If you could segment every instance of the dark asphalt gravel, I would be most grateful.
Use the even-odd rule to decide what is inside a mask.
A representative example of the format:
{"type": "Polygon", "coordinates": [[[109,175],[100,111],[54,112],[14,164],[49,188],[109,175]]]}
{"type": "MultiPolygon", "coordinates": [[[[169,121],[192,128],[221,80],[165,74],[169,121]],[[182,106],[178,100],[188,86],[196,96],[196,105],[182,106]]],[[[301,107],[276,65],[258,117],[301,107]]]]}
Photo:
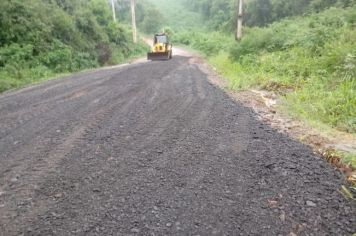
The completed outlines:
{"type": "Polygon", "coordinates": [[[150,62],[81,73],[17,91],[8,92],[0,96],[0,235],[221,235],[319,235],[349,235],[356,230],[355,204],[346,201],[338,191],[343,182],[342,176],[307,147],[277,132],[257,119],[252,111],[233,101],[219,89],[210,84],[205,75],[196,65],[188,63],[189,58],[176,56],[173,60],[164,62],[150,62]]]}

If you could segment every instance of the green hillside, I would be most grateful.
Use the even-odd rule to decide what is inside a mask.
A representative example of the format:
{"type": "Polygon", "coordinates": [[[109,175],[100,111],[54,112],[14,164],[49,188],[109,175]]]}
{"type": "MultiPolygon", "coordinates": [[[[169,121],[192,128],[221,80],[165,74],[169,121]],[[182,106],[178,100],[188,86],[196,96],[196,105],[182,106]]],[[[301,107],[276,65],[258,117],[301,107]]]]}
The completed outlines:
{"type": "Polygon", "coordinates": [[[113,22],[109,5],[106,1],[96,0],[5,0],[0,2],[0,92],[6,90],[51,77],[57,74],[71,72],[106,65],[120,63],[130,57],[141,54],[146,48],[142,45],[134,45],[131,41],[131,35],[127,26],[113,22]]]}

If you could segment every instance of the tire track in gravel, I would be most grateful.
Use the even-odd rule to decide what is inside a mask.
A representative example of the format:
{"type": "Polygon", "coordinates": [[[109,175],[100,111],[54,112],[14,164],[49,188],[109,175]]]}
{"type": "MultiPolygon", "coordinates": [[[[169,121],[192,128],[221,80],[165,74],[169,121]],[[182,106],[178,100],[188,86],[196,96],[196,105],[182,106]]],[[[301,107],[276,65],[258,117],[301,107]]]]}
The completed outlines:
{"type": "Polygon", "coordinates": [[[298,235],[349,235],[355,229],[355,205],[343,199],[338,189],[343,180],[339,173],[313,154],[309,148],[277,132],[257,119],[252,111],[233,101],[220,90],[207,82],[206,76],[188,57],[176,57],[171,61],[145,63],[82,73],[0,96],[0,126],[8,131],[0,134],[0,235],[287,235],[292,232],[298,235]],[[20,120],[26,120],[27,124],[21,124],[20,120]],[[23,139],[15,146],[14,141],[23,139]],[[18,179],[12,179],[19,173],[18,179]]]}
{"type": "MultiPolygon", "coordinates": [[[[11,153],[11,163],[16,156],[20,156],[25,157],[13,165],[7,167],[8,171],[2,173],[1,189],[10,197],[10,193],[17,196],[11,207],[7,212],[3,209],[4,216],[11,211],[16,211],[16,204],[20,201],[22,205],[31,205],[31,212],[23,216],[30,219],[39,214],[46,204],[45,202],[39,202],[32,197],[38,185],[31,185],[38,182],[56,169],[59,162],[76,146],[76,142],[81,138],[101,120],[112,113],[114,109],[123,106],[129,106],[133,97],[131,93],[135,92],[135,88],[124,87],[121,91],[112,91],[108,97],[104,90],[99,91],[99,93],[106,95],[106,99],[98,97],[95,99],[106,100],[95,110],[95,104],[91,101],[82,109],[77,106],[73,107],[67,106],[66,111],[59,115],[56,110],[52,110],[57,117],[44,124],[44,128],[39,130],[31,137],[25,137],[28,141],[22,148],[18,149],[11,153]],[[84,116],[84,120],[68,127],[59,134],[55,132],[53,126],[57,125],[62,126],[61,121],[64,118],[70,121],[74,121],[84,116]],[[46,142],[42,143],[44,137],[51,136],[60,136],[55,142],[55,144],[46,142]],[[22,178],[21,185],[16,185],[16,192],[11,191],[17,181],[10,181],[15,178],[22,178]],[[46,159],[41,156],[36,159],[36,153],[46,153],[46,159]],[[33,153],[32,158],[26,158],[27,155],[33,153]],[[75,114],[75,118],[71,117],[75,114]]],[[[104,82],[114,78],[109,78],[94,83],[96,86],[104,82]]],[[[97,92],[94,85],[91,91],[95,95],[97,92]]],[[[23,221],[23,218],[17,216],[16,221],[23,221]]],[[[15,130],[11,135],[18,135],[15,130]]],[[[6,225],[10,222],[1,222],[2,224],[6,225]]],[[[3,159],[2,165],[6,168],[6,166],[3,159]]],[[[62,105],[66,101],[61,101],[62,105]]],[[[50,114],[50,118],[55,117],[50,114]]],[[[86,88],[92,87],[92,84],[86,88]]],[[[61,104],[55,104],[56,107],[61,104]]],[[[26,128],[32,128],[31,126],[26,128]]],[[[83,104],[78,105],[83,106],[83,104]]]]}
{"type": "MultiPolygon", "coordinates": [[[[7,111],[6,115],[1,117],[0,124],[1,133],[1,137],[4,138],[15,129],[19,129],[26,126],[29,122],[38,117],[40,117],[45,113],[49,111],[54,110],[65,103],[70,102],[67,100],[75,97],[75,95],[81,92],[89,90],[91,91],[91,93],[95,92],[95,88],[100,89],[101,84],[115,76],[116,71],[115,73],[104,74],[106,77],[100,78],[100,80],[89,81],[89,84],[84,84],[85,80],[81,79],[77,85],[73,86],[63,86],[63,84],[57,84],[46,89],[44,89],[44,92],[34,96],[36,101],[29,106],[24,103],[26,105],[21,105],[21,103],[15,100],[15,101],[10,102],[16,104],[16,108],[15,112],[9,112],[6,107],[0,107],[0,111],[3,109],[7,111]],[[54,89],[62,89],[65,87],[66,90],[58,93],[53,94],[54,89]],[[20,118],[20,125],[17,123],[20,118]],[[25,119],[21,116],[25,114],[25,119]],[[1,124],[7,124],[3,126],[1,124]]],[[[27,99],[32,100],[31,96],[27,99]]],[[[22,99],[22,101],[26,101],[26,99],[22,99]]]]}

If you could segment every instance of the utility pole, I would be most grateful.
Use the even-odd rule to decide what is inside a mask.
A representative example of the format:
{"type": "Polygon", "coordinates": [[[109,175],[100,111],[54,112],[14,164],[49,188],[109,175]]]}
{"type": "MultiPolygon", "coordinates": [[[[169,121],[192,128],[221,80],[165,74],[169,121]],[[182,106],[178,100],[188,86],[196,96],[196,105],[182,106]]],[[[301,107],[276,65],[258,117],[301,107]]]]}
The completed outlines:
{"type": "Polygon", "coordinates": [[[242,31],[243,15],[243,10],[244,0],[239,0],[238,12],[237,23],[237,29],[236,40],[240,41],[242,37],[242,31]]]}
{"type": "Polygon", "coordinates": [[[115,5],[114,0],[111,0],[112,10],[113,17],[113,21],[116,22],[116,16],[115,5]]]}
{"type": "Polygon", "coordinates": [[[132,25],[133,41],[135,43],[137,43],[137,36],[136,21],[135,10],[136,0],[131,0],[131,5],[132,25]]]}

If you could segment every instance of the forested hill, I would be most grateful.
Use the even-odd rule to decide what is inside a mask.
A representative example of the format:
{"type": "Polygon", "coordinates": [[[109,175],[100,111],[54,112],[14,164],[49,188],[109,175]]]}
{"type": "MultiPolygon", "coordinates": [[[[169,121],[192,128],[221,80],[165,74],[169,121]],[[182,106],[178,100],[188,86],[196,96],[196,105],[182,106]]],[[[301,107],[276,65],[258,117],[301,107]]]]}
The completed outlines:
{"type": "Polygon", "coordinates": [[[130,33],[127,26],[113,22],[109,2],[100,0],[1,0],[0,6],[0,92],[4,90],[22,85],[60,73],[71,72],[107,64],[115,64],[121,62],[126,58],[144,52],[143,45],[133,45],[130,33]]]}

